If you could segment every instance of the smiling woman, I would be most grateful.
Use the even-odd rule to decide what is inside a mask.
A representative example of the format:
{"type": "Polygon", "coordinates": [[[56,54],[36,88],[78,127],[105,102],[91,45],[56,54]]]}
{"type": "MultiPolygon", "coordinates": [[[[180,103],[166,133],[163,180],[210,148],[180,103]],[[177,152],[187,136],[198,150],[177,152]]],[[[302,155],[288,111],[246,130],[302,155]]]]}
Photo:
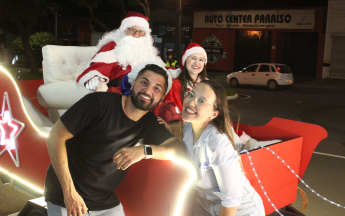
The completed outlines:
{"type": "Polygon", "coordinates": [[[206,216],[210,215],[225,216],[264,216],[265,214],[263,203],[260,196],[251,185],[244,173],[242,162],[235,144],[234,137],[227,105],[225,89],[219,83],[209,80],[205,80],[193,88],[191,92],[186,94],[183,103],[182,117],[185,122],[183,130],[183,140],[186,146],[188,156],[190,160],[196,168],[198,173],[198,178],[194,185],[197,195],[194,216],[206,216]]]}
{"type": "Polygon", "coordinates": [[[182,70],[179,74],[177,78],[173,79],[172,89],[165,98],[163,105],[157,107],[154,112],[158,116],[165,120],[168,124],[173,121],[181,121],[182,119],[180,115],[182,111],[182,100],[186,91],[189,91],[196,85],[200,82],[207,79],[206,67],[207,59],[207,54],[205,50],[199,44],[195,43],[190,43],[187,47],[182,57],[181,64],[181,68],[182,70]]]}

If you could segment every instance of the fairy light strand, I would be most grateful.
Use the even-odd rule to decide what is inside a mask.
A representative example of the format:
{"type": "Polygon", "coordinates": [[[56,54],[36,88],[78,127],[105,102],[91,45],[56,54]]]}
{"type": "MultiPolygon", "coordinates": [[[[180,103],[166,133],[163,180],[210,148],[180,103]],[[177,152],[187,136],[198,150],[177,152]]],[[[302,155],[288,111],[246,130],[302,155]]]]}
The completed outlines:
{"type": "MultiPolygon", "coordinates": [[[[269,151],[279,159],[300,181],[300,182],[308,188],[311,192],[315,194],[322,199],[338,207],[344,208],[345,210],[345,206],[342,205],[331,200],[330,200],[327,198],[318,193],[314,190],[307,184],[305,182],[287,163],[279,156],[272,150],[268,147],[260,146],[259,148],[258,146],[254,148],[256,149],[260,149],[261,148],[265,149],[269,151]]],[[[278,210],[273,203],[269,198],[265,190],[264,189],[262,184],[256,172],[252,162],[251,157],[248,151],[246,150],[244,150],[240,152],[243,153],[247,153],[254,173],[267,199],[268,199],[272,206],[278,214],[282,216],[282,215],[278,210]]]]}
{"type": "Polygon", "coordinates": [[[265,147],[267,148],[263,148],[268,150],[273,154],[286,165],[289,170],[299,179],[301,183],[305,185],[311,192],[315,194],[319,197],[328,202],[332,204],[345,209],[345,206],[343,206],[331,200],[330,200],[323,196],[318,193],[314,190],[307,184],[306,184],[304,180],[301,179],[298,175],[299,174],[296,174],[294,170],[292,170],[290,166],[272,150],[268,147],[265,147]]]}
{"type": "Polygon", "coordinates": [[[242,152],[241,150],[241,154],[243,152],[248,154],[248,158],[249,158],[251,166],[252,166],[252,169],[262,189],[266,197],[271,204],[272,206],[275,210],[280,216],[283,216],[276,207],[268,196],[258,176],[252,162],[251,157],[248,151],[247,150],[243,150],[242,152]]]}

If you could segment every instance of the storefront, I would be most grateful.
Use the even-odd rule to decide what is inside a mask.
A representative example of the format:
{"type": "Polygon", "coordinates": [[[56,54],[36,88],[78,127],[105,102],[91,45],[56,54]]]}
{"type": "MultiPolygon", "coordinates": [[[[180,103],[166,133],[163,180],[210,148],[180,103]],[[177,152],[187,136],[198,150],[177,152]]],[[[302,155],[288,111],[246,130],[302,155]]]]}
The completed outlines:
{"type": "Polygon", "coordinates": [[[208,69],[224,70],[235,71],[254,63],[270,62],[282,63],[286,64],[291,68],[295,75],[322,78],[323,57],[325,36],[324,31],[324,8],[319,7],[317,8],[261,10],[207,11],[194,11],[193,41],[202,45],[208,53],[209,64],[207,66],[208,69]]]}
{"type": "Polygon", "coordinates": [[[323,77],[340,78],[345,79],[345,63],[344,59],[345,53],[345,2],[337,0],[329,0],[328,5],[327,26],[324,58],[323,77]]]}
{"type": "MultiPolygon", "coordinates": [[[[152,30],[152,34],[155,40],[155,45],[158,49],[160,53],[160,55],[162,59],[166,59],[167,58],[166,53],[166,51],[170,49],[175,50],[175,44],[176,40],[175,35],[175,24],[172,22],[155,22],[152,30]]],[[[192,37],[192,24],[182,23],[181,28],[181,46],[180,50],[182,55],[187,45],[191,43],[192,37]]]]}
{"type": "MultiPolygon", "coordinates": [[[[176,42],[175,32],[177,15],[175,10],[171,10],[164,9],[160,10],[156,10],[150,14],[150,26],[152,30],[151,33],[155,41],[155,45],[159,52],[160,57],[165,61],[167,59],[166,52],[167,50],[171,49],[175,51],[177,47],[175,46],[176,42]]],[[[181,20],[181,48],[180,46],[181,55],[184,51],[186,46],[192,42],[193,19],[190,16],[182,15],[181,20]]]]}

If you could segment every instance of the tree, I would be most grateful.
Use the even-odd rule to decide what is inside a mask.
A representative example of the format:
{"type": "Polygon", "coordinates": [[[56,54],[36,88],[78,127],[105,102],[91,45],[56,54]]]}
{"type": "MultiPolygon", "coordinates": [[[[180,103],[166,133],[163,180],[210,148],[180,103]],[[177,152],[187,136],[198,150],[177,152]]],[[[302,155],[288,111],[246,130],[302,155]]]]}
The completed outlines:
{"type": "MultiPolygon", "coordinates": [[[[38,64],[43,61],[42,60],[42,53],[41,51],[43,46],[53,44],[55,43],[55,39],[54,36],[49,33],[45,32],[40,32],[29,36],[29,43],[38,64]]],[[[16,54],[24,54],[25,52],[24,46],[22,41],[20,37],[13,40],[12,45],[12,49],[15,55],[16,54]]]]}
{"type": "Polygon", "coordinates": [[[0,0],[0,20],[13,21],[17,27],[20,33],[21,39],[23,43],[24,48],[31,66],[31,73],[39,73],[38,65],[34,54],[29,42],[29,38],[31,31],[33,25],[36,25],[39,18],[46,16],[45,0],[0,0]]]}
{"type": "Polygon", "coordinates": [[[106,31],[110,31],[111,29],[95,15],[95,11],[100,5],[101,4],[108,4],[120,9],[121,17],[121,19],[123,19],[126,13],[124,5],[124,3],[126,3],[131,7],[138,7],[142,10],[144,15],[148,17],[150,16],[150,9],[149,5],[148,0],[72,0],[72,3],[73,2],[80,7],[85,7],[89,12],[93,21],[99,25],[106,31]]]}
{"type": "Polygon", "coordinates": [[[101,4],[107,2],[105,3],[115,4],[115,5],[120,7],[121,9],[121,14],[125,14],[125,11],[123,5],[122,0],[108,0],[104,1],[100,0],[72,0],[73,3],[80,7],[84,7],[88,10],[93,21],[99,25],[106,31],[110,31],[109,27],[103,22],[95,15],[95,9],[101,4]]]}
{"type": "Polygon", "coordinates": [[[142,10],[144,15],[148,17],[150,17],[150,9],[149,5],[148,0],[130,0],[128,1],[130,6],[137,6],[141,7],[142,10]]]}

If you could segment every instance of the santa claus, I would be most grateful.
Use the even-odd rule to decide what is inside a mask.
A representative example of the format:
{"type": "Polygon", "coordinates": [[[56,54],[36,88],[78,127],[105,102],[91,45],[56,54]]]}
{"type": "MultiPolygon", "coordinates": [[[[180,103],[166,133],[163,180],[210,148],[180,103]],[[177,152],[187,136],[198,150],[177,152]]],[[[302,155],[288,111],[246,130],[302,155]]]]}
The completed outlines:
{"type": "Polygon", "coordinates": [[[99,42],[97,46],[99,50],[96,54],[90,61],[85,71],[77,77],[76,82],[90,90],[101,91],[107,91],[108,86],[115,86],[110,91],[117,92],[121,92],[120,87],[115,87],[121,85],[121,79],[133,69],[136,65],[146,62],[154,62],[163,67],[165,66],[165,64],[158,55],[158,51],[153,44],[153,39],[151,35],[151,30],[149,27],[148,18],[139,13],[129,11],[122,21],[121,26],[117,29],[105,34],[99,42]]]}

